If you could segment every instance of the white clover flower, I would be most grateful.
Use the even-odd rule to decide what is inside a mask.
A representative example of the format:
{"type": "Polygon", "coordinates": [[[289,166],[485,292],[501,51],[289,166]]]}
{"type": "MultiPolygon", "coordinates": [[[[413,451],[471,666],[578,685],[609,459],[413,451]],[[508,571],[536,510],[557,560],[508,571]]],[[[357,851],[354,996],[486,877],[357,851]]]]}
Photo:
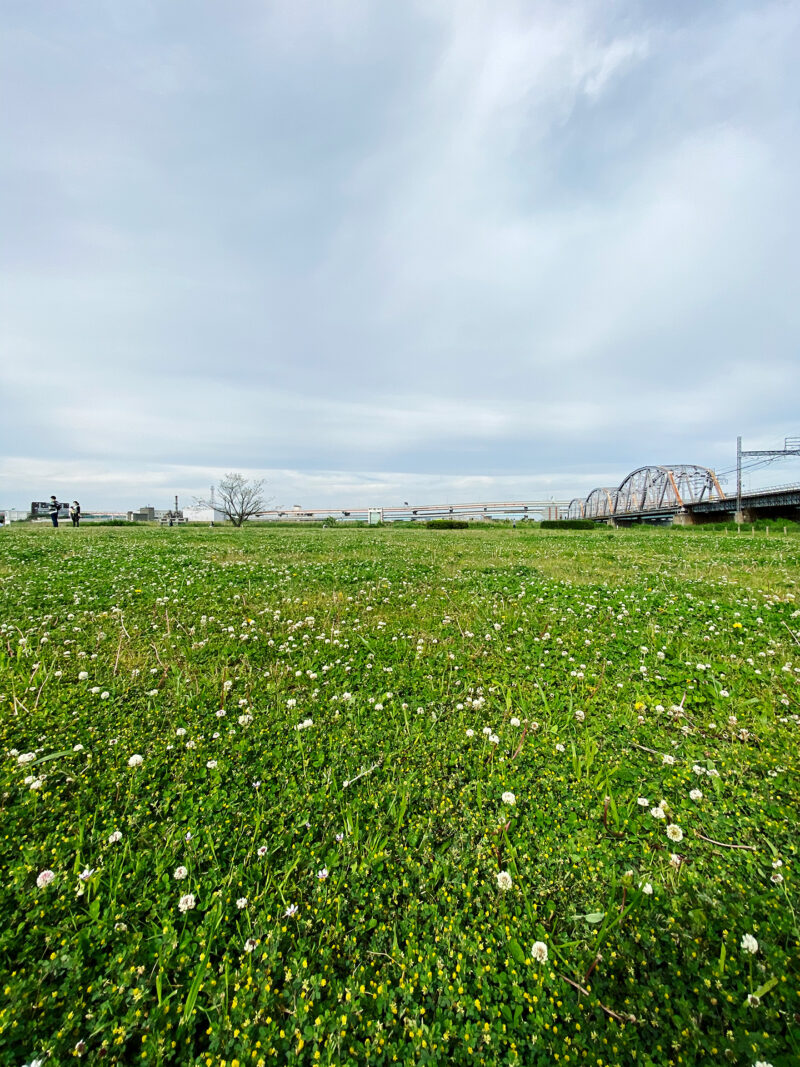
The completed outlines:
{"type": "Polygon", "coordinates": [[[651,896],[653,893],[653,888],[652,884],[648,882],[640,883],[640,885],[642,891],[644,895],[651,896]]]}
{"type": "Polygon", "coordinates": [[[777,869],[782,868],[783,864],[782,860],[778,859],[775,859],[772,863],[772,865],[773,869],[777,869]]]}
{"type": "Polygon", "coordinates": [[[257,946],[257,942],[254,938],[249,938],[245,941],[244,948],[245,952],[252,953],[257,946]]]}
{"type": "Polygon", "coordinates": [[[697,789],[693,789],[689,792],[690,799],[698,801],[703,799],[703,794],[701,790],[697,789]]]}
{"type": "Polygon", "coordinates": [[[502,794],[501,799],[504,804],[511,806],[515,805],[516,801],[515,793],[507,791],[502,794]]]}
{"type": "Polygon", "coordinates": [[[677,824],[669,824],[666,828],[667,835],[671,841],[678,843],[683,840],[683,831],[677,824]]]}
{"type": "Polygon", "coordinates": [[[509,722],[512,727],[518,727],[522,724],[519,718],[515,716],[510,719],[509,722]]]}
{"type": "Polygon", "coordinates": [[[173,878],[176,880],[184,880],[188,875],[188,869],[183,865],[177,867],[173,873],[173,878]]]}
{"type": "Polygon", "coordinates": [[[177,737],[181,737],[185,736],[187,732],[186,728],[178,727],[175,732],[177,737]]]}
{"type": "Polygon", "coordinates": [[[675,764],[675,757],[669,754],[662,755],[662,764],[666,765],[670,765],[670,766],[675,764]]]}
{"type": "Polygon", "coordinates": [[[784,877],[781,873],[776,871],[771,876],[771,882],[775,884],[780,884],[784,881],[784,877]]]}
{"type": "Polygon", "coordinates": [[[75,745],[74,744],[72,751],[75,752],[79,752],[84,750],[84,748],[83,744],[79,743],[75,745]]]}
{"type": "Polygon", "coordinates": [[[637,804],[641,807],[648,807],[650,802],[647,798],[641,797],[637,797],[637,804]]]}
{"type": "Polygon", "coordinates": [[[654,818],[661,819],[665,819],[665,812],[663,808],[659,806],[651,808],[650,813],[654,818]]]}
{"type": "Polygon", "coordinates": [[[223,688],[226,692],[230,690],[233,686],[233,682],[230,680],[226,680],[223,684],[223,688]]]}
{"type": "Polygon", "coordinates": [[[33,751],[19,755],[17,758],[17,762],[19,765],[23,765],[33,761],[36,757],[36,755],[33,751]]]}
{"type": "Polygon", "coordinates": [[[536,941],[531,948],[531,956],[536,962],[541,963],[547,962],[548,956],[548,949],[546,944],[540,941],[536,941]]]}
{"type": "Polygon", "coordinates": [[[237,899],[236,904],[238,909],[242,910],[246,908],[248,904],[248,900],[245,896],[237,899]]]}
{"type": "Polygon", "coordinates": [[[80,671],[78,677],[79,681],[87,681],[89,676],[87,671],[80,671]]]}
{"type": "Polygon", "coordinates": [[[190,893],[185,895],[180,898],[178,906],[179,910],[184,913],[195,908],[196,904],[196,899],[194,895],[190,893]]]}
{"type": "Polygon", "coordinates": [[[143,757],[139,754],[134,754],[129,757],[128,762],[128,767],[135,767],[140,766],[143,762],[143,757]]]}
{"type": "Polygon", "coordinates": [[[470,738],[473,737],[475,732],[474,729],[468,728],[466,730],[466,736],[470,738]]]}
{"type": "Polygon", "coordinates": [[[500,871],[497,875],[497,884],[499,889],[503,891],[509,890],[512,886],[512,879],[510,875],[507,871],[500,871]]]}
{"type": "Polygon", "coordinates": [[[209,759],[206,763],[206,767],[209,769],[213,769],[217,767],[217,761],[213,759],[209,759]]]}
{"type": "Polygon", "coordinates": [[[561,743],[557,743],[555,746],[555,750],[558,752],[563,753],[565,750],[565,746],[561,743]]]}
{"type": "Polygon", "coordinates": [[[491,733],[488,738],[489,742],[495,745],[499,744],[499,737],[496,733],[491,733]]]}
{"type": "Polygon", "coordinates": [[[100,693],[100,688],[99,686],[95,686],[90,689],[91,693],[95,695],[100,693]]]}
{"type": "Polygon", "coordinates": [[[574,714],[575,719],[579,722],[583,722],[585,719],[585,713],[581,710],[576,710],[574,714]]]}
{"type": "Polygon", "coordinates": [[[486,726],[482,729],[482,731],[483,735],[487,737],[491,736],[492,731],[490,727],[486,726]]]}
{"type": "Polygon", "coordinates": [[[43,888],[55,879],[55,873],[49,869],[45,869],[39,873],[36,884],[38,888],[43,888]]]}
{"type": "Polygon", "coordinates": [[[257,849],[257,854],[261,859],[267,854],[268,850],[267,846],[263,845],[257,849]]]}
{"type": "Polygon", "coordinates": [[[674,853],[670,853],[670,862],[671,866],[677,869],[681,865],[682,859],[680,854],[674,853]]]}
{"type": "Polygon", "coordinates": [[[238,717],[238,722],[242,727],[246,726],[253,721],[253,716],[249,713],[244,713],[238,717]]]}
{"type": "Polygon", "coordinates": [[[40,789],[43,784],[43,779],[39,778],[35,778],[30,782],[29,787],[30,789],[35,791],[40,789]]]}
{"type": "Polygon", "coordinates": [[[759,949],[758,942],[754,936],[748,933],[747,933],[742,936],[740,946],[743,951],[753,954],[757,953],[759,949]]]}
{"type": "Polygon", "coordinates": [[[104,691],[100,694],[102,700],[106,700],[110,698],[110,694],[108,691],[104,691]]]}
{"type": "Polygon", "coordinates": [[[226,717],[227,712],[223,709],[219,709],[215,714],[217,718],[221,718],[226,717]]]}
{"type": "Polygon", "coordinates": [[[121,840],[123,835],[121,831],[116,830],[110,834],[107,840],[109,844],[113,844],[121,840]]]}

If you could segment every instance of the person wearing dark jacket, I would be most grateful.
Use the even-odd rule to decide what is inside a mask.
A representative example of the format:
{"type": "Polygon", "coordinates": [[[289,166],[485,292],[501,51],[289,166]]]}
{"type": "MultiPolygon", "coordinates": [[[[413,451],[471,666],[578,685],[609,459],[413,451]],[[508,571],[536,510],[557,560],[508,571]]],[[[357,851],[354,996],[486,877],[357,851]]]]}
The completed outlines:
{"type": "Polygon", "coordinates": [[[49,506],[49,512],[53,527],[58,527],[58,520],[60,505],[55,496],[51,496],[49,506]]]}
{"type": "Polygon", "coordinates": [[[78,527],[80,522],[81,510],[79,502],[74,501],[70,507],[69,512],[73,527],[78,527]]]}

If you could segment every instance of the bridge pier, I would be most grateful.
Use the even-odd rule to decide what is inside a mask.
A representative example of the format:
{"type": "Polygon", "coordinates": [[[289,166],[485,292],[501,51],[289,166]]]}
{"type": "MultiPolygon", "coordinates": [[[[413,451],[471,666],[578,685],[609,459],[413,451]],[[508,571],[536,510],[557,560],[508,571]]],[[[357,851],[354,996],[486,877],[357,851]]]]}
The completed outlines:
{"type": "Polygon", "coordinates": [[[686,526],[697,525],[720,522],[725,520],[727,516],[726,513],[697,513],[689,510],[676,513],[673,518],[673,525],[680,526],[686,526]]]}

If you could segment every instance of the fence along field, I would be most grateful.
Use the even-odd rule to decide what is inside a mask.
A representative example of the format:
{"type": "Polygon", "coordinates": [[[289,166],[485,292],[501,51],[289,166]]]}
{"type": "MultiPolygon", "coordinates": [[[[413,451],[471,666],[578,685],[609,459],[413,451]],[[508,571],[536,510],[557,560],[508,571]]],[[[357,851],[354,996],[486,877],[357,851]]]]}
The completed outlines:
{"type": "Polygon", "coordinates": [[[16,530],[0,539],[2,746],[2,1062],[197,1064],[349,1063],[774,1064],[798,1063],[797,764],[800,662],[800,539],[676,531],[338,530],[16,530]]]}

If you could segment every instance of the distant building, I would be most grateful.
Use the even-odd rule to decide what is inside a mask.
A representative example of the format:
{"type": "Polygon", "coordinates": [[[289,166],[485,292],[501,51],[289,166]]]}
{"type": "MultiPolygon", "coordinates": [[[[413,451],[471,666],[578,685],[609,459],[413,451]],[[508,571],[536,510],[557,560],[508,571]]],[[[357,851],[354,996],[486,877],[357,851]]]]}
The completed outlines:
{"type": "Polygon", "coordinates": [[[202,505],[184,507],[182,510],[184,520],[188,522],[208,523],[212,522],[217,523],[221,523],[227,521],[227,516],[222,512],[217,509],[202,505]]]}
{"type": "Polygon", "coordinates": [[[148,522],[155,521],[157,517],[156,509],[150,506],[145,506],[136,511],[128,511],[127,514],[128,521],[137,522],[148,522]]]}

